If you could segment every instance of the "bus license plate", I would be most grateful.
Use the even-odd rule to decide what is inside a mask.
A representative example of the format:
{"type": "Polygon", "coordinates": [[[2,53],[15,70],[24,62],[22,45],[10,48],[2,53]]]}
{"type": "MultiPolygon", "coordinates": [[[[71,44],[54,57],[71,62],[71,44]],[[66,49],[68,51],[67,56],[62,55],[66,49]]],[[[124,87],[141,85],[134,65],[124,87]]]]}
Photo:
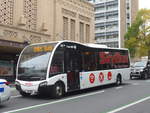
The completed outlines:
{"type": "Polygon", "coordinates": [[[33,91],[31,90],[27,90],[24,92],[29,93],[33,93],[33,91]]]}

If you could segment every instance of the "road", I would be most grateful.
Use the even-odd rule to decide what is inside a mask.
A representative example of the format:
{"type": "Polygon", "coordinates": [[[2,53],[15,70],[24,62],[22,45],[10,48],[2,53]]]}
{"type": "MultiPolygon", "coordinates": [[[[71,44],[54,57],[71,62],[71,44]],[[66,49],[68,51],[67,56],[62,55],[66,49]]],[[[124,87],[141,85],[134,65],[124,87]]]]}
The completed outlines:
{"type": "Polygon", "coordinates": [[[148,80],[129,80],[124,82],[126,83],[120,86],[110,85],[96,88],[88,90],[78,92],[74,92],[66,95],[66,96],[61,99],[52,99],[48,97],[41,97],[33,96],[26,98],[28,97],[25,98],[19,95],[19,94],[16,90],[12,90],[12,97],[9,102],[3,103],[5,104],[0,105],[0,113],[4,113],[2,112],[9,113],[150,113],[150,79],[148,80]]]}

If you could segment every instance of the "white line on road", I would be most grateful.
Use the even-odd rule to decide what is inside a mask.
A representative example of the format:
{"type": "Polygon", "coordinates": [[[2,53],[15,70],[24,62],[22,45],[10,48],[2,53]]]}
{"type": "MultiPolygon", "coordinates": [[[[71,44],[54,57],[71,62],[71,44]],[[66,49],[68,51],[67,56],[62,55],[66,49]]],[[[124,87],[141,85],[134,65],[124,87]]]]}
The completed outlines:
{"type": "Polygon", "coordinates": [[[123,88],[121,85],[120,87],[116,87],[115,89],[119,89],[123,88]]]}
{"type": "Polygon", "coordinates": [[[146,80],[146,82],[150,82],[150,80],[146,80]]]}
{"type": "Polygon", "coordinates": [[[16,98],[21,97],[21,95],[17,95],[15,96],[11,96],[11,98],[16,98]]]}
{"type": "Polygon", "coordinates": [[[79,98],[85,97],[93,95],[100,94],[105,92],[103,89],[102,91],[94,92],[82,95],[68,98],[55,101],[47,103],[35,105],[33,106],[23,108],[10,111],[2,112],[5,113],[12,113],[21,111],[35,108],[44,106],[58,103],[66,101],[73,100],[79,98]]]}
{"type": "Polygon", "coordinates": [[[113,110],[109,112],[106,113],[115,113],[125,109],[134,105],[142,102],[150,99],[150,96],[149,96],[147,97],[146,97],[137,101],[131,103],[121,107],[113,110]]]}
{"type": "Polygon", "coordinates": [[[139,85],[139,83],[134,83],[131,85],[139,85]]]}

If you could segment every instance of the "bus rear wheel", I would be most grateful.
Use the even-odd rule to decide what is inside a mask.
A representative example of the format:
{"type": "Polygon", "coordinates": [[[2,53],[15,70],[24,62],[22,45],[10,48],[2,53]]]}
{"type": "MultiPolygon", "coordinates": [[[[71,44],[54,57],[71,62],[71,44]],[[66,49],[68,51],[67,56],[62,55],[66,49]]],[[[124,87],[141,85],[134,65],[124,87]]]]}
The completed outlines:
{"type": "Polygon", "coordinates": [[[116,85],[121,85],[122,83],[122,78],[120,74],[119,74],[116,79],[116,85]]]}
{"type": "Polygon", "coordinates": [[[52,95],[54,98],[61,98],[64,94],[64,88],[62,84],[61,83],[57,83],[53,86],[53,90],[52,95]]]}

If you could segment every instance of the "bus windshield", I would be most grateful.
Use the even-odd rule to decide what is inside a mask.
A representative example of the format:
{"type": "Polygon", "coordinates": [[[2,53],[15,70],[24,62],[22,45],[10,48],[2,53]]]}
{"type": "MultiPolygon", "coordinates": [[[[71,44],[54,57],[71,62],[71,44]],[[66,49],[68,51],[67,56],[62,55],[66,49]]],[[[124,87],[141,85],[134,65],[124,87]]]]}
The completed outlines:
{"type": "Polygon", "coordinates": [[[46,79],[46,75],[47,71],[48,63],[50,57],[53,49],[55,47],[56,43],[50,43],[52,44],[47,44],[35,45],[27,47],[23,52],[20,58],[18,68],[18,79],[23,80],[31,81],[38,80],[42,80],[46,79]]]}

